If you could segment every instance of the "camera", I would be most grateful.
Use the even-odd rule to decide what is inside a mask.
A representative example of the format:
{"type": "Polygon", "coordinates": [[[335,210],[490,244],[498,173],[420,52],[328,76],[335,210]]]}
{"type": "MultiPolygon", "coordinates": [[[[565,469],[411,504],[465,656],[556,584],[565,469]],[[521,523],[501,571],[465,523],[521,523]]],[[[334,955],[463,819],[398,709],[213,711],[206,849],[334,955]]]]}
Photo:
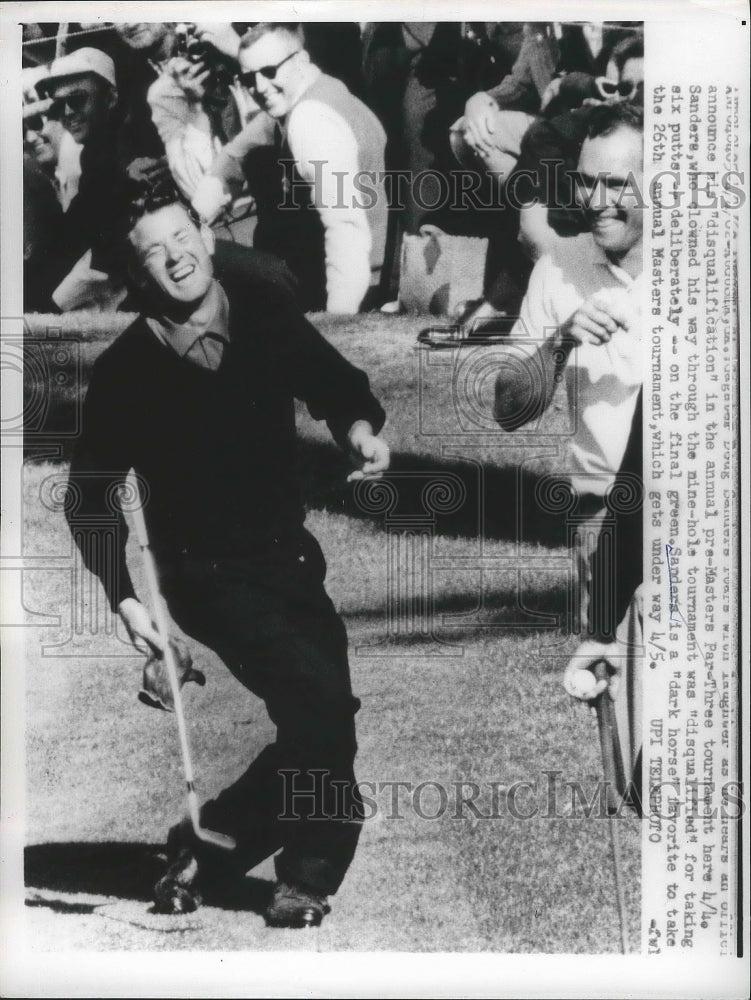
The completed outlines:
{"type": "Polygon", "coordinates": [[[198,62],[203,60],[206,54],[207,48],[196,36],[196,25],[191,23],[180,23],[176,25],[176,54],[184,57],[188,59],[192,62],[198,62]]]}
{"type": "Polygon", "coordinates": [[[176,24],[176,54],[185,58],[193,63],[203,63],[206,69],[211,71],[206,83],[207,92],[216,92],[228,88],[234,77],[235,69],[228,64],[222,54],[216,50],[213,46],[202,41],[197,36],[197,24],[184,22],[176,24]]]}

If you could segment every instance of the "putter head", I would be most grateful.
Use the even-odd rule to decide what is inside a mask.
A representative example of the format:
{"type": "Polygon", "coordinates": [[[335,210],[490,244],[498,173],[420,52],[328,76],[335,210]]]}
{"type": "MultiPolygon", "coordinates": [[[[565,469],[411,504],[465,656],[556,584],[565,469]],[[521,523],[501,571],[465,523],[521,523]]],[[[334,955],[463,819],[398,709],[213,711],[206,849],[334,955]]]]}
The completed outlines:
{"type": "Polygon", "coordinates": [[[217,831],[213,831],[197,826],[193,826],[193,831],[197,838],[203,842],[227,851],[233,851],[236,847],[236,841],[230,836],[217,831]]]}

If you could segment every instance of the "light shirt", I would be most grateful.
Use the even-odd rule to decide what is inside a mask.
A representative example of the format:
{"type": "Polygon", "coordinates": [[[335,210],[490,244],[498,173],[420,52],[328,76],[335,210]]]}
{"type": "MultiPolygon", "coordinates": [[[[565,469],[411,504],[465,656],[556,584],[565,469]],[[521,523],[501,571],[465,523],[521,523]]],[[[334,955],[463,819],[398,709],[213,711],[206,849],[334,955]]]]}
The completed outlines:
{"type": "Polygon", "coordinates": [[[65,129],[62,135],[54,174],[58,196],[62,208],[65,212],[78,192],[81,173],[80,158],[83,147],[77,143],[71,134],[65,129]]]}
{"type": "Polygon", "coordinates": [[[588,233],[566,241],[562,246],[543,256],[535,265],[512,337],[541,339],[551,337],[594,292],[611,289],[624,296],[624,304],[632,317],[628,330],[618,329],[608,343],[600,345],[586,344],[576,346],[570,353],[565,370],[565,380],[573,435],[567,444],[563,472],[569,477],[572,485],[581,494],[604,495],[622,464],[642,380],[641,317],[641,274],[635,279],[611,262],[588,233]]]}
{"type": "MultiPolygon", "coordinates": [[[[281,161],[288,160],[287,148],[301,178],[309,187],[311,200],[323,225],[326,280],[326,311],[342,314],[355,314],[372,283],[377,283],[383,263],[388,211],[383,183],[386,135],[377,117],[341,83],[311,65],[309,84],[283,120],[277,121],[263,111],[257,115],[228,143],[211,168],[211,176],[242,181],[242,162],[251,150],[260,146],[275,146],[281,150],[281,161]]],[[[192,202],[199,214],[207,212],[205,204],[216,204],[218,196],[205,179],[197,188],[192,202]]]]}
{"type": "Polygon", "coordinates": [[[185,323],[177,324],[166,317],[146,317],[146,322],[160,341],[170,347],[181,357],[199,366],[213,371],[217,370],[222,359],[224,348],[229,342],[229,307],[226,294],[217,281],[213,281],[205,298],[185,323]]]}

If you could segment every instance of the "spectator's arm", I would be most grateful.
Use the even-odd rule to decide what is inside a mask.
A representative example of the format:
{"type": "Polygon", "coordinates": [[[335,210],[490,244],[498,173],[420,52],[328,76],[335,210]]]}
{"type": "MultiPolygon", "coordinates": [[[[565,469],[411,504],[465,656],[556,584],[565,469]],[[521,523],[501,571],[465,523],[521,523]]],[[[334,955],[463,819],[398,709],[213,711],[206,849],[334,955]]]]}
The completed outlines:
{"type": "Polygon", "coordinates": [[[150,87],[147,94],[147,100],[151,113],[152,119],[162,141],[165,145],[170,141],[182,134],[188,123],[195,119],[196,111],[200,111],[200,106],[189,100],[185,93],[179,86],[174,76],[165,70],[150,87]]]}
{"type": "Polygon", "coordinates": [[[256,115],[235,138],[225,145],[216,157],[206,176],[197,184],[192,200],[192,205],[201,218],[208,223],[212,223],[223,207],[240,192],[245,179],[243,164],[244,159],[254,148],[273,144],[274,122],[269,116],[262,112],[256,115]]]}
{"type": "Polygon", "coordinates": [[[240,133],[225,145],[212,167],[211,174],[230,184],[244,178],[242,166],[244,159],[253,149],[263,146],[273,145],[275,125],[274,120],[264,112],[258,112],[245,126],[240,133]]]}
{"type": "Polygon", "coordinates": [[[525,37],[518,57],[510,73],[495,87],[488,91],[499,107],[536,113],[540,110],[542,96],[554,75],[555,69],[555,53],[553,44],[547,36],[538,34],[530,34],[525,37]]]}
{"type": "Polygon", "coordinates": [[[493,148],[496,141],[496,133],[499,111],[504,110],[517,110],[535,114],[539,110],[540,100],[535,89],[530,66],[529,39],[525,38],[521,51],[512,69],[497,86],[474,94],[466,101],[464,113],[464,123],[465,137],[471,146],[480,154],[488,154],[493,148]]]}
{"type": "Polygon", "coordinates": [[[359,170],[358,148],[355,137],[347,122],[324,104],[309,100],[296,105],[288,124],[288,140],[301,177],[311,186],[313,202],[320,215],[324,227],[327,311],[342,314],[353,314],[357,312],[370,284],[370,257],[372,238],[366,211],[353,181],[359,170]]]}
{"type": "MultiPolygon", "coordinates": [[[[210,122],[200,102],[180,86],[179,80],[169,69],[151,85],[147,97],[154,123],[164,144],[170,172],[184,196],[192,199],[201,180],[211,166],[215,155],[210,122]]],[[[177,64],[179,60],[172,60],[172,64],[177,64]]]]}

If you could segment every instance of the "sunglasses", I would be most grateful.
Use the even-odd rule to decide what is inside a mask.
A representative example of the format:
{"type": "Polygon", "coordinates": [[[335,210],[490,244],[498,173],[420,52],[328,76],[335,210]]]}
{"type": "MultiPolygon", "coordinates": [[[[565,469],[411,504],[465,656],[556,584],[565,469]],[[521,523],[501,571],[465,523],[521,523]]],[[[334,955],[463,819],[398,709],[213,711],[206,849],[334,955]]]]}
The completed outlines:
{"type": "Polygon", "coordinates": [[[40,133],[44,127],[45,119],[41,114],[35,114],[23,118],[22,129],[24,135],[28,132],[33,132],[40,133]]]}
{"type": "Polygon", "coordinates": [[[626,81],[620,82],[615,82],[604,77],[598,77],[595,81],[599,94],[602,99],[606,99],[618,96],[624,100],[630,100],[635,94],[638,87],[634,84],[626,81]]]}
{"type": "Polygon", "coordinates": [[[273,81],[276,77],[278,70],[295,55],[299,54],[300,50],[295,50],[277,64],[262,67],[255,71],[240,72],[237,78],[244,87],[251,90],[257,89],[257,77],[259,74],[269,81],[273,81]]]}
{"type": "Polygon", "coordinates": [[[77,92],[69,95],[63,98],[53,99],[52,103],[47,113],[49,117],[57,120],[63,117],[66,107],[74,114],[83,110],[90,98],[90,94],[83,92],[77,92]]]}

